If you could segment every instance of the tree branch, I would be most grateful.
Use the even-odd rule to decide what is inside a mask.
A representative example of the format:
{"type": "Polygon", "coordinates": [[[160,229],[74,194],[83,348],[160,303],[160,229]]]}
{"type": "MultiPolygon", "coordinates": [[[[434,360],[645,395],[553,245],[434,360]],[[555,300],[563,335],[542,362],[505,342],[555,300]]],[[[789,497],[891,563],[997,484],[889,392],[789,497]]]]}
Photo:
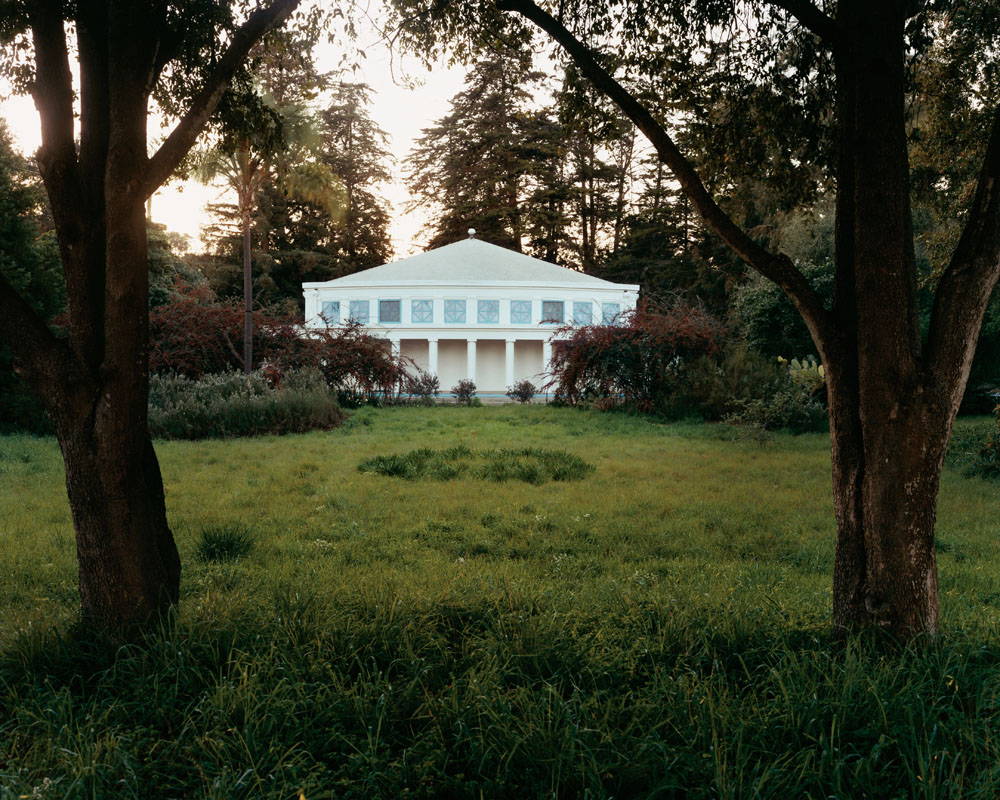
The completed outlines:
{"type": "Polygon", "coordinates": [[[151,195],[171,174],[194,144],[220,100],[234,74],[253,46],[267,33],[281,24],[294,10],[301,0],[276,0],[271,5],[255,10],[235,33],[232,41],[186,114],[148,162],[144,183],[145,197],[151,195]]]}
{"type": "Polygon", "coordinates": [[[0,271],[0,342],[6,342],[14,355],[16,372],[23,375],[48,408],[55,402],[60,402],[65,394],[65,390],[71,376],[77,374],[76,361],[66,343],[58,339],[39,316],[30,307],[4,275],[0,271]],[[28,366],[27,370],[18,369],[19,363],[28,366]]]}
{"type": "Polygon", "coordinates": [[[74,141],[73,92],[67,45],[63,27],[62,4],[56,0],[39,0],[29,5],[29,19],[32,31],[36,67],[32,93],[41,121],[42,144],[38,155],[39,161],[63,163],[68,166],[75,163],[76,157],[74,141]]]}
{"type": "Polygon", "coordinates": [[[63,26],[62,3],[57,0],[40,0],[29,5],[29,20],[32,30],[35,59],[35,79],[32,86],[32,95],[40,117],[42,141],[36,156],[41,174],[53,204],[53,212],[59,224],[78,222],[76,212],[80,206],[79,181],[74,133],[73,89],[66,38],[63,26]]]}
{"type": "Polygon", "coordinates": [[[827,15],[809,0],[768,0],[770,4],[787,11],[805,28],[832,47],[840,47],[844,40],[844,33],[836,21],[827,15]]]}
{"type": "Polygon", "coordinates": [[[967,377],[977,343],[979,331],[989,298],[1000,275],[1000,105],[995,113],[983,167],[967,222],[951,261],[939,283],[933,307],[925,352],[928,374],[931,379],[954,380],[961,376],[960,389],[967,377]]]}
{"type": "Polygon", "coordinates": [[[645,135],[653,145],[661,161],[669,167],[685,193],[706,224],[747,264],[780,287],[797,307],[820,350],[833,344],[833,331],[829,313],[823,307],[822,300],[803,275],[785,254],[770,254],[760,246],[723,211],[707,191],[697,173],[667,132],[641,104],[599,64],[592,52],[558,21],[530,0],[498,0],[499,9],[516,11],[539,26],[564,48],[584,75],[619,106],[626,115],[645,135]]]}

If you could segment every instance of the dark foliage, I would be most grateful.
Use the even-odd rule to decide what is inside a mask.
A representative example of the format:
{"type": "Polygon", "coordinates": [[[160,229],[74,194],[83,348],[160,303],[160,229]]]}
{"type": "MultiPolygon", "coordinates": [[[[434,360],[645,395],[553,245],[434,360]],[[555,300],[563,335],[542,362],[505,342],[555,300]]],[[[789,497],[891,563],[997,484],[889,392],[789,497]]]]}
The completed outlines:
{"type": "Polygon", "coordinates": [[[408,380],[407,388],[411,398],[415,397],[423,403],[427,405],[432,405],[435,399],[440,393],[440,382],[439,377],[419,369],[417,375],[411,375],[408,380]]]}
{"type": "Polygon", "coordinates": [[[474,382],[469,379],[461,379],[451,390],[457,401],[462,404],[469,405],[473,402],[477,390],[474,382]]]}
{"type": "MultiPolygon", "coordinates": [[[[305,331],[293,317],[258,310],[254,316],[254,350],[258,365],[271,380],[277,382],[287,370],[314,367],[321,371],[328,385],[337,392],[343,404],[352,405],[369,402],[395,402],[408,384],[407,361],[393,356],[385,341],[367,333],[362,326],[351,324],[341,328],[305,331]]],[[[150,367],[152,373],[172,373],[195,379],[204,375],[242,369],[243,311],[235,303],[217,301],[206,287],[193,288],[179,284],[173,300],[150,310],[151,344],[150,367]]]]}
{"type": "Polygon", "coordinates": [[[571,404],[594,400],[609,400],[631,410],[649,413],[665,413],[685,370],[701,357],[718,354],[726,337],[727,327],[718,319],[699,307],[680,304],[661,310],[642,304],[632,313],[625,315],[619,325],[598,325],[563,328],[566,338],[554,343],[550,372],[557,398],[571,404]]]}
{"type": "Polygon", "coordinates": [[[523,404],[530,402],[540,390],[529,380],[525,379],[516,383],[505,392],[506,396],[523,404]]]}
{"type": "Polygon", "coordinates": [[[970,466],[970,472],[984,477],[996,478],[1000,477],[1000,404],[995,408],[996,424],[989,432],[984,440],[982,440],[979,448],[970,466]]]}

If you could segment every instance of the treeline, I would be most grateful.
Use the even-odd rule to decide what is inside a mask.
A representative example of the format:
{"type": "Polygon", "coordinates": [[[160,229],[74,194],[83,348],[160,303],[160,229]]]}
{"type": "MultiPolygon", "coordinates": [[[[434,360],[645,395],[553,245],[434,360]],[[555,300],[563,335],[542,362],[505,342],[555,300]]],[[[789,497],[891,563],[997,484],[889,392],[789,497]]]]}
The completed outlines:
{"type": "MultiPolygon", "coordinates": [[[[400,167],[427,222],[424,241],[431,249],[463,238],[472,226],[484,240],[614,281],[638,283],[645,301],[668,306],[678,301],[706,308],[766,359],[801,357],[814,351],[801,318],[777,288],[756,278],[701,223],[670,173],[654,158],[634,126],[568,66],[554,79],[535,69],[530,51],[506,51],[475,62],[447,114],[426,128],[400,167]]],[[[215,205],[203,236],[206,253],[191,255],[181,237],[149,224],[150,303],[154,308],[178,301],[177,286],[207,305],[242,298],[244,268],[249,261],[255,308],[282,319],[301,314],[301,283],[347,275],[391,260],[390,207],[380,190],[395,174],[387,136],[371,115],[371,88],[319,71],[312,57],[316,41],[302,32],[278,36],[255,55],[255,92],[233,91],[204,147],[185,162],[184,176],[227,183],[235,202],[215,205]]],[[[679,53],[663,63],[660,80],[686,86],[685,101],[660,110],[711,191],[732,218],[768,248],[790,255],[828,303],[833,294],[834,191],[819,167],[832,152],[830,122],[802,111],[820,103],[827,86],[814,86],[815,96],[717,86],[708,72],[679,53]]],[[[916,68],[912,79],[929,88],[910,119],[914,244],[925,323],[932,292],[959,230],[960,211],[975,183],[974,162],[958,149],[950,127],[961,98],[939,90],[948,60],[930,53],[916,68]],[[943,161],[951,165],[943,179],[927,165],[943,161]]],[[[51,216],[32,161],[15,152],[6,129],[0,129],[0,267],[29,302],[56,324],[66,306],[51,216]]],[[[995,297],[987,313],[969,383],[968,410],[991,411],[1000,378],[1000,304],[995,297]]],[[[7,349],[0,350],[0,426],[43,427],[30,394],[17,378],[7,349]]],[[[809,69],[809,54],[788,51],[788,69],[809,69]]],[[[237,347],[225,350],[238,367],[237,347]]]]}

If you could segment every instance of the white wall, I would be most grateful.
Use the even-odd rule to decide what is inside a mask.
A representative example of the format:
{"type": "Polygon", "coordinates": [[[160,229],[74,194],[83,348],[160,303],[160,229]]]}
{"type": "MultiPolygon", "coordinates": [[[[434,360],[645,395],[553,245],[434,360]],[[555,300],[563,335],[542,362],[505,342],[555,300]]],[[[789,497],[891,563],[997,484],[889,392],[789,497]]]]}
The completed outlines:
{"type": "Polygon", "coordinates": [[[506,340],[479,339],[477,343],[477,374],[476,379],[477,389],[481,392],[504,392],[506,388],[506,340]]]}
{"type": "Polygon", "coordinates": [[[515,382],[527,379],[540,388],[543,381],[541,377],[542,367],[543,343],[540,341],[523,340],[515,342],[514,375],[515,382]]]}
{"type": "Polygon", "coordinates": [[[439,344],[439,366],[438,370],[441,392],[449,392],[458,381],[467,377],[467,345],[465,340],[456,340],[440,339],[439,344]]]}
{"type": "MultiPolygon", "coordinates": [[[[416,364],[417,369],[425,371],[429,371],[429,344],[427,340],[409,339],[402,339],[400,343],[400,356],[412,359],[416,364]]],[[[409,371],[414,372],[413,367],[409,371]]]]}
{"type": "Polygon", "coordinates": [[[370,311],[369,329],[373,334],[393,338],[427,338],[448,335],[503,339],[513,332],[519,338],[530,332],[529,338],[546,339],[560,326],[550,324],[542,325],[542,303],[546,300],[558,300],[564,303],[565,322],[572,321],[574,301],[592,302],[594,322],[601,321],[601,302],[619,303],[622,311],[634,308],[638,297],[637,288],[630,285],[613,285],[608,288],[511,284],[454,286],[450,285],[362,286],[338,287],[335,282],[329,286],[311,286],[304,290],[306,327],[322,327],[326,324],[319,316],[323,300],[340,301],[341,324],[347,322],[351,300],[368,300],[370,311]],[[401,301],[401,322],[380,324],[378,320],[378,302],[382,299],[397,299],[401,301]],[[466,299],[466,323],[444,323],[444,303],[445,299],[466,299]],[[532,304],[531,323],[514,325],[510,320],[510,300],[529,300],[532,304]],[[411,311],[413,299],[429,299],[433,301],[433,323],[413,323],[411,311]],[[478,303],[479,299],[499,301],[499,323],[479,324],[478,319],[478,303]]]}

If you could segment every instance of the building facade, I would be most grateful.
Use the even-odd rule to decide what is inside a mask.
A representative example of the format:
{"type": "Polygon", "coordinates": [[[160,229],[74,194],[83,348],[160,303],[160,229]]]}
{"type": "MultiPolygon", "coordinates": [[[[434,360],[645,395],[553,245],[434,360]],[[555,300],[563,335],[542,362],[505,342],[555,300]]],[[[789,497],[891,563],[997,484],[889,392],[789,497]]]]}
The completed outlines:
{"type": "Polygon", "coordinates": [[[413,360],[418,368],[437,375],[445,392],[464,377],[473,380],[481,394],[501,393],[524,378],[541,385],[551,354],[553,334],[567,324],[611,324],[637,304],[638,285],[616,284],[471,238],[334,280],[303,284],[306,328],[335,327],[353,320],[367,327],[371,334],[387,339],[394,351],[413,360]]]}

